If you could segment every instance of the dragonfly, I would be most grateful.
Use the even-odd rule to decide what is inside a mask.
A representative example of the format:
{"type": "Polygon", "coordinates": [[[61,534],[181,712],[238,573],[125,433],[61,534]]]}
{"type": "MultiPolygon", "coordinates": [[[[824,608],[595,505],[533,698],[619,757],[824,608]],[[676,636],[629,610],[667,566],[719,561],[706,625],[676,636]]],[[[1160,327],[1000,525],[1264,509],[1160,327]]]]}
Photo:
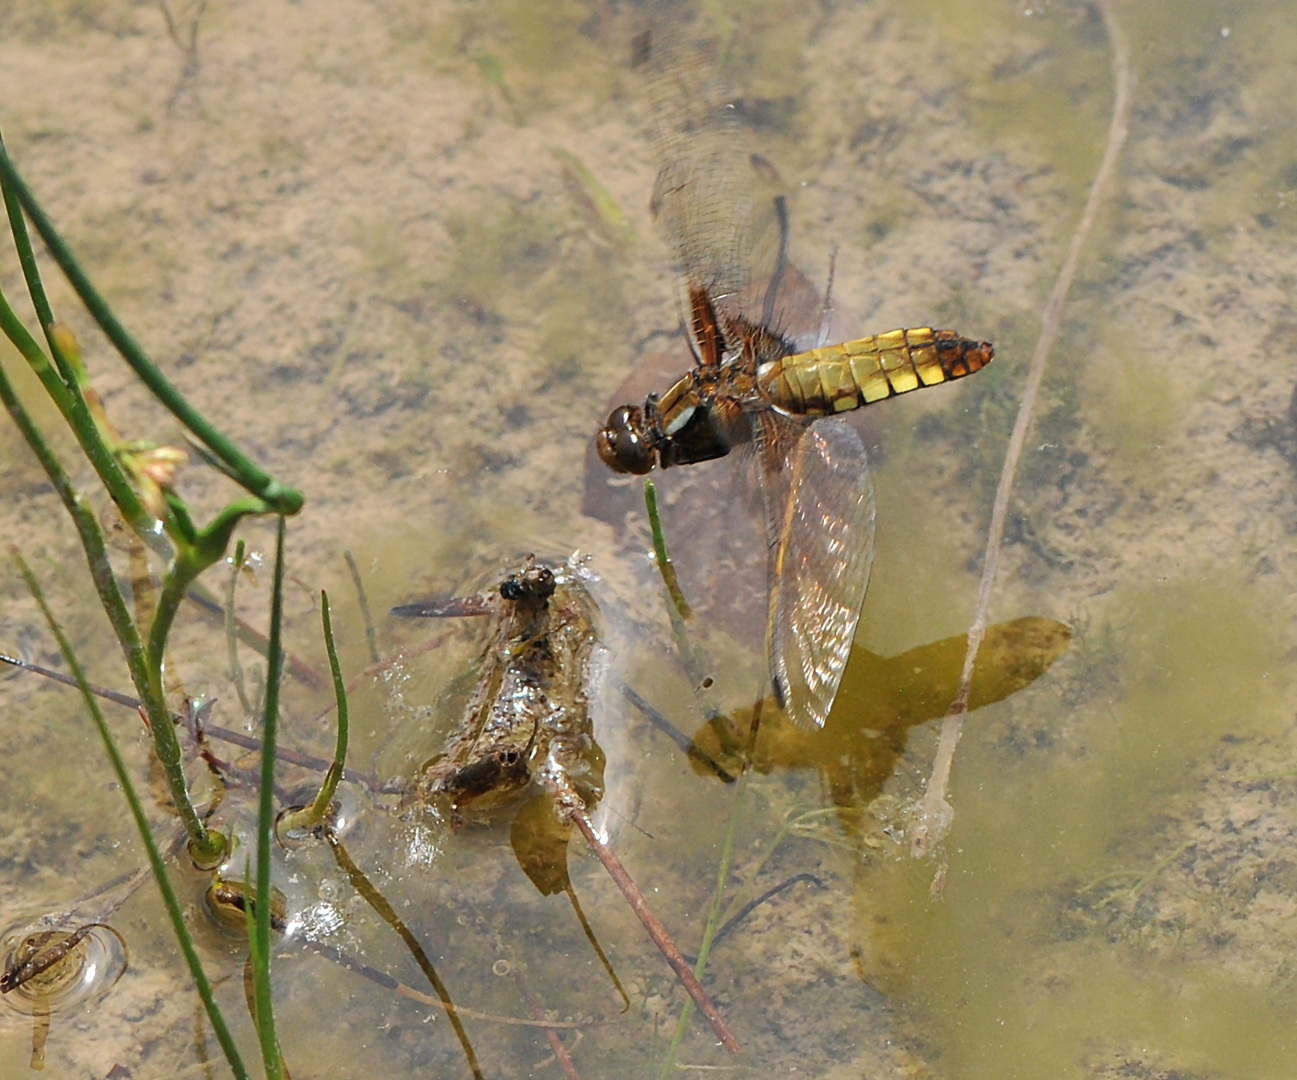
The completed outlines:
{"type": "Polygon", "coordinates": [[[695,365],[662,394],[615,408],[595,438],[598,455],[614,472],[634,474],[713,460],[740,450],[756,473],[765,518],[768,591],[766,649],[775,698],[797,727],[822,728],[841,684],[867,588],[874,551],[875,503],[864,444],[840,414],[908,392],[967,377],[989,364],[995,355],[991,342],[932,327],[900,329],[825,347],[826,304],[816,347],[799,350],[792,312],[781,307],[793,272],[787,259],[787,212],[782,196],[773,200],[779,242],[760,244],[754,223],[753,166],[762,160],[745,152],[736,108],[715,64],[716,50],[680,18],[635,39],[635,62],[646,70],[659,166],[649,207],[676,260],[681,302],[695,365]]]}

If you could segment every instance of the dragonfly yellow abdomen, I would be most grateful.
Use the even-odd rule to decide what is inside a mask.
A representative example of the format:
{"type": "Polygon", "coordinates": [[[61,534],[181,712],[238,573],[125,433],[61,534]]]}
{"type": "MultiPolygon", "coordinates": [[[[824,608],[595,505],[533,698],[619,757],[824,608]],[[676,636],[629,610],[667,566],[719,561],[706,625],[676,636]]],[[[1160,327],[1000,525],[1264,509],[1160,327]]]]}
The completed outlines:
{"type": "Polygon", "coordinates": [[[855,409],[882,399],[970,375],[990,363],[994,354],[992,343],[961,337],[956,331],[926,327],[897,330],[788,356],[761,364],[756,374],[759,392],[775,406],[788,413],[811,416],[829,415],[855,409]]]}

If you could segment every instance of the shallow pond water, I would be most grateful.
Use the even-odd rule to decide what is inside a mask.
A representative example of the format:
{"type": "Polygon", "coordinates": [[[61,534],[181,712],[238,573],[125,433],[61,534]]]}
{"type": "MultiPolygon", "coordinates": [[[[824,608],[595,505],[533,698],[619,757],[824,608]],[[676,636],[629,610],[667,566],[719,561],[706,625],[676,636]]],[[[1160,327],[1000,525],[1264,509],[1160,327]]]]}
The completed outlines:
{"type": "MultiPolygon", "coordinates": [[[[812,282],[833,281],[835,337],[934,323],[996,341],[997,361],[973,380],[888,404],[855,421],[872,451],[879,510],[878,555],[840,723],[878,734],[830,757],[809,744],[777,743],[744,792],[728,889],[739,903],[797,879],[735,926],[710,956],[705,982],[745,1049],[731,1060],[695,1018],[675,1059],[678,1069],[821,1077],[1288,1077],[1292,1052],[1297,901],[1294,673],[1297,288],[1297,28],[1284,1],[1112,3],[1135,74],[1129,137],[1069,298],[1011,505],[990,621],[1035,617],[1067,623],[1071,640],[997,653],[1003,695],[970,716],[953,777],[954,827],[936,859],[910,859],[907,812],[930,769],[941,701],[888,728],[877,704],[945,683],[922,673],[971,622],[995,486],[1043,310],[1100,158],[1112,104],[1113,50],[1097,7],[1074,1],[928,0],[796,5],[772,0],[717,11],[747,132],[791,196],[794,260],[812,282]]],[[[588,442],[631,368],[679,342],[668,259],[646,207],[655,169],[642,91],[627,61],[639,12],[616,5],[331,0],[327,3],[168,0],[167,8],[124,0],[0,3],[0,125],[15,160],[131,329],[199,408],[309,501],[289,530],[288,646],[322,669],[317,591],[330,590],[344,669],[355,676],[371,662],[343,551],[354,553],[386,656],[445,638],[363,682],[353,701],[353,764],[407,777],[444,744],[483,642],[479,628],[402,624],[381,614],[404,600],[478,589],[526,556],[589,553],[614,671],[687,733],[759,696],[763,665],[741,622],[764,602],[764,572],[729,563],[705,580],[681,558],[715,683],[701,696],[679,664],[660,590],[645,564],[643,514],[589,516],[588,442]]],[[[685,996],[598,864],[572,843],[572,884],[631,1002],[626,1012],[563,895],[541,897],[518,866],[505,828],[426,835],[394,813],[366,807],[347,848],[418,936],[458,1005],[495,1016],[527,1017],[516,969],[544,1007],[587,1024],[561,1033],[583,1078],[658,1075],[685,996]]],[[[57,910],[144,861],[124,807],[74,693],[21,676],[1,682],[0,926],[57,910]]],[[[697,949],[735,795],[613,694],[598,721],[613,778],[601,808],[621,856],[687,954],[697,949]]],[[[103,999],[53,1017],[44,1072],[53,1077],[225,1075],[150,884],[111,920],[130,950],[129,970],[103,999]]],[[[441,1012],[286,944],[275,970],[280,1037],[294,1076],[471,1075],[441,1012]]],[[[30,559],[96,681],[125,688],[125,669],[93,604],[73,531],[9,423],[0,424],[4,534],[30,559]]],[[[418,968],[321,847],[282,857],[281,883],[320,938],[426,993],[418,968]]],[[[175,422],[145,399],[51,269],[53,304],[80,334],[95,383],[119,429],[172,439],[175,422]]],[[[188,690],[216,697],[215,721],[242,727],[221,631],[189,612],[178,627],[170,666],[188,690]]],[[[485,1076],[560,1076],[541,1031],[466,1018],[485,1076]]],[[[0,645],[57,667],[56,652],[15,572],[0,573],[0,645]]],[[[206,927],[199,944],[239,1043],[255,1058],[237,948],[206,927]]],[[[727,485],[703,475],[662,478],[666,530],[688,552],[714,523],[689,504],[727,485]]],[[[288,683],[283,740],[317,754],[331,747],[326,692],[288,683]]],[[[0,1013],[0,1078],[29,1074],[31,1019],[0,1013]]],[[[189,468],[181,490],[210,513],[228,492],[212,470],[189,468]]],[[[110,716],[140,778],[149,778],[147,749],[129,710],[110,716]]],[[[241,615],[265,625],[269,566],[238,590],[241,615]]],[[[202,881],[176,874],[197,926],[202,881]]],[[[2,263],[5,295],[23,295],[16,265],[2,263]]],[[[223,811],[236,829],[253,814],[234,797],[223,811]]],[[[265,554],[274,534],[257,524],[244,537],[265,554]]]]}

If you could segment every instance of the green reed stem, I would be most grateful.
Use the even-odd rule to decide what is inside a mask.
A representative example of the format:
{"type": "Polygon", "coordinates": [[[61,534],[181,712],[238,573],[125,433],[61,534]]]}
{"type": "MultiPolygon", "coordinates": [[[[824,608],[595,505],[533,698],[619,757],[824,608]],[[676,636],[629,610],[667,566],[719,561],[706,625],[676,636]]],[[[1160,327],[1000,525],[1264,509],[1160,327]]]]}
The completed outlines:
{"type": "Polygon", "coordinates": [[[693,614],[679,585],[674,566],[669,557],[658,508],[655,484],[650,480],[645,480],[645,501],[653,539],[655,560],[667,591],[669,601],[666,608],[678,657],[689,679],[697,688],[705,679],[711,665],[705,650],[691,642],[686,624],[693,614]]]}
{"type": "MultiPolygon", "coordinates": [[[[152,696],[160,703],[165,716],[165,690],[162,672],[167,641],[176,615],[188,589],[200,574],[224,556],[233,531],[245,515],[267,513],[267,505],[257,498],[246,498],[236,501],[220,511],[206,529],[195,532],[183,506],[178,499],[169,496],[169,505],[183,532],[193,539],[181,540],[176,554],[166,573],[147,643],[148,678],[152,696]]],[[[173,793],[180,790],[188,804],[180,744],[173,725],[168,721],[158,730],[159,725],[151,723],[156,751],[173,793]]],[[[214,865],[225,851],[224,837],[214,843],[206,837],[198,838],[190,825],[188,814],[194,813],[190,804],[187,812],[181,809],[181,816],[192,836],[191,851],[199,865],[214,865]]],[[[200,831],[203,824],[195,819],[200,831]]]]}
{"type": "Polygon", "coordinates": [[[200,574],[225,556],[234,529],[245,516],[269,513],[268,505],[256,498],[243,498],[232,503],[219,512],[207,528],[194,533],[186,511],[178,499],[169,499],[170,507],[183,529],[193,538],[182,542],[164,577],[162,591],[149,636],[151,671],[161,689],[160,674],[165,644],[175,617],[190,587],[200,574]]]}
{"type": "Polygon", "coordinates": [[[646,480],[644,487],[646,507],[651,528],[656,563],[676,611],[681,619],[686,620],[692,618],[692,612],[679,585],[674,566],[669,557],[658,508],[655,485],[652,480],[646,480]]]}
{"type": "Polygon", "coordinates": [[[0,291],[0,328],[31,367],[60,411],[70,422],[71,404],[71,395],[68,389],[38,343],[12,309],[4,295],[0,291]]]}
{"type": "Polygon", "coordinates": [[[313,830],[325,822],[331,802],[344,772],[349,733],[349,715],[346,689],[337,655],[331,624],[329,601],[326,592],[321,592],[321,611],[323,631],[334,687],[338,720],[338,730],[334,758],[326,773],[316,797],[311,806],[303,810],[285,815],[278,825],[281,830],[313,830]]]}
{"type": "MultiPolygon", "coordinates": [[[[154,520],[130,485],[112,452],[104,441],[76,382],[69,388],[35,339],[21,322],[4,296],[0,292],[0,329],[28,363],[72,430],[79,444],[125,518],[145,541],[165,555],[170,555],[170,545],[154,531],[154,520]]],[[[11,197],[6,189],[6,201],[11,197]]]]}
{"type": "MultiPolygon", "coordinates": [[[[38,320],[42,328],[50,327],[55,320],[39,274],[39,270],[19,202],[13,195],[8,185],[0,185],[3,189],[5,206],[23,274],[27,284],[38,320]]],[[[4,146],[2,137],[0,137],[0,149],[4,146]]]]}
{"type": "Polygon", "coordinates": [[[134,372],[161,403],[227,466],[236,482],[263,500],[279,513],[296,514],[304,503],[303,495],[267,474],[193,408],[166,378],[124,327],[94,286],[17,171],[0,142],[0,183],[16,198],[87,309],[134,372]]]}
{"type": "MultiPolygon", "coordinates": [[[[153,518],[129,483],[118,461],[105,443],[81,391],[80,380],[60,348],[56,345],[52,331],[55,321],[42,281],[19,202],[9,184],[0,183],[15,247],[33,305],[58,369],[54,366],[0,295],[0,319],[5,333],[27,361],[73,431],[80,446],[129,524],[156,550],[169,554],[165,540],[153,531],[153,518]]],[[[0,139],[0,156],[5,151],[0,139]]]]}
{"type": "Polygon", "coordinates": [[[163,765],[172,799],[190,840],[191,853],[202,862],[215,861],[226,846],[222,835],[207,830],[191,802],[180,762],[180,745],[161,690],[160,670],[156,681],[151,673],[150,652],[140,638],[110,564],[102,531],[84,496],[74,488],[65,470],[16,396],[6,375],[0,366],[0,399],[38,460],[77,528],[97,594],[117,637],[143,706],[156,752],[163,765]]]}
{"type": "Polygon", "coordinates": [[[141,803],[115,741],[68,640],[53,616],[37,580],[16,549],[10,549],[29,590],[37,602],[77,683],[97,731],[102,741],[143,843],[175,934],[214,1032],[236,1078],[247,1080],[248,1074],[216,1002],[184,921],[184,917],[141,803]]]}
{"type": "Polygon", "coordinates": [[[283,1068],[274,1026],[271,992],[271,931],[272,897],[270,877],[271,863],[271,838],[275,827],[274,780],[279,691],[283,656],[281,642],[283,603],[285,516],[278,516],[267,662],[268,666],[262,739],[262,751],[257,838],[256,925],[251,950],[256,1011],[256,1023],[265,1070],[269,1080],[282,1080],[283,1068]]]}
{"type": "Polygon", "coordinates": [[[366,591],[357,565],[351,551],[344,549],[344,558],[348,566],[357,594],[364,622],[371,663],[378,663],[381,659],[378,647],[376,630],[368,603],[366,591]]]}

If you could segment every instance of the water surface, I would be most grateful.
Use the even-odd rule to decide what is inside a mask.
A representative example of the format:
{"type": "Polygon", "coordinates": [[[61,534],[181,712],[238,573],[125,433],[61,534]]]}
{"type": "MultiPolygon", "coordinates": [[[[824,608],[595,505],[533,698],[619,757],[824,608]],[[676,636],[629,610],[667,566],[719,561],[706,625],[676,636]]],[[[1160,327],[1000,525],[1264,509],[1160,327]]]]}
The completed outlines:
{"type": "MultiPolygon", "coordinates": [[[[705,980],[747,1051],[730,1061],[695,1021],[677,1062],[749,1075],[995,1077],[1283,1077],[1291,1054],[1297,772],[1292,765],[1297,432],[1292,420],[1297,158],[1292,112],[1297,35],[1285,3],[1167,3],[1114,3],[1137,80],[1129,139],[1067,308],[1012,505],[991,620],[1041,615],[1072,627],[1071,646],[1039,681],[971,716],[955,767],[945,893],[928,897],[937,862],[909,860],[906,810],[930,768],[935,725],[911,727],[879,799],[844,812],[822,770],[771,768],[748,785],[729,887],[741,898],[813,874],[755,911],[713,954],[705,980]]],[[[290,530],[289,644],[322,667],[315,597],[329,588],[349,673],[369,663],[343,550],[354,552],[374,608],[478,585],[528,554],[593,553],[612,648],[629,681],[686,730],[760,693],[761,660],[722,625],[699,627],[718,683],[703,702],[680,669],[638,534],[581,515],[584,452],[611,395],[635,363],[677,343],[669,266],[646,209],[654,171],[645,104],[626,62],[634,14],[582,3],[454,5],[387,0],[207,5],[187,55],[155,8],[116,0],[9,4],[0,15],[0,122],[14,157],[128,324],[199,407],[310,500],[290,530]],[[620,206],[630,226],[600,216],[572,154],[620,206]]],[[[728,66],[757,147],[792,194],[794,256],[812,282],[833,281],[836,337],[933,322],[996,341],[997,362],[974,380],[895,402],[858,421],[875,458],[880,548],[857,645],[885,658],[963,633],[970,621],[995,486],[1043,308],[1101,155],[1112,99],[1112,49],[1097,9],[1080,3],[871,2],[809,7],[771,1],[728,15],[728,66]]],[[[573,1055],[583,1077],[656,1075],[684,995],[597,864],[572,846],[573,884],[632,1001],[626,1015],[563,897],[539,897],[499,833],[470,829],[428,848],[394,817],[367,813],[353,851],[418,933],[458,1002],[481,1012],[526,1015],[515,981],[494,972],[520,966],[547,1008],[613,1022],[587,1028],[573,1055]]],[[[6,682],[0,893],[6,923],[59,907],[143,859],[75,695],[22,678],[6,682]]],[[[623,779],[605,803],[622,856],[686,951],[696,949],[735,795],[624,707],[602,718],[623,779]]],[[[116,919],[133,965],[111,996],[83,1014],[54,1020],[47,1075],[198,1076],[215,1059],[150,885],[116,919]]],[[[275,968],[282,1039],[294,1075],[470,1074],[444,1017],[290,948],[275,968]]],[[[471,626],[367,685],[354,701],[353,761],[399,775],[437,751],[480,643],[471,626]]],[[[9,425],[0,425],[5,536],[30,558],[97,681],[127,682],[57,502],[9,425]]],[[[420,973],[320,850],[293,856],[282,869],[299,909],[339,913],[331,940],[413,985],[420,973]]],[[[167,440],[175,425],[133,385],[53,274],[53,303],[82,337],[97,387],[122,431],[167,440]]],[[[220,722],[242,724],[219,632],[191,615],[178,628],[171,665],[188,689],[216,696],[220,722]]],[[[486,1076],[558,1076],[543,1036],[530,1029],[468,1021],[486,1076]]],[[[14,573],[0,576],[4,644],[51,663],[53,647],[14,573]]],[[[203,952],[237,1036],[254,1057],[236,950],[207,933],[203,952]]],[[[331,742],[320,693],[289,686],[285,737],[319,753],[331,742]]],[[[7,1015],[0,1030],[0,1076],[26,1074],[30,1028],[7,1015]]],[[[227,493],[210,470],[190,469],[182,490],[210,513],[227,493]]],[[[129,712],[113,718],[140,776],[148,776],[144,743],[129,712]]],[[[241,612],[265,621],[268,572],[239,590],[241,612]]],[[[436,635],[379,618],[383,652],[436,635]]],[[[668,503],[667,531],[691,529],[687,498],[668,503]]],[[[200,6],[171,0],[181,45],[200,6]]],[[[728,583],[760,604],[762,570],[728,583]]],[[[22,292],[13,263],[0,270],[7,296],[22,292]]],[[[254,525],[247,543],[266,551],[272,532],[254,525]]],[[[867,690],[843,714],[873,716],[867,690]]]]}

